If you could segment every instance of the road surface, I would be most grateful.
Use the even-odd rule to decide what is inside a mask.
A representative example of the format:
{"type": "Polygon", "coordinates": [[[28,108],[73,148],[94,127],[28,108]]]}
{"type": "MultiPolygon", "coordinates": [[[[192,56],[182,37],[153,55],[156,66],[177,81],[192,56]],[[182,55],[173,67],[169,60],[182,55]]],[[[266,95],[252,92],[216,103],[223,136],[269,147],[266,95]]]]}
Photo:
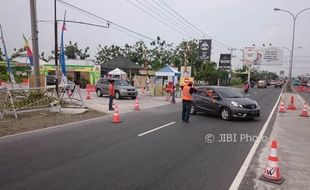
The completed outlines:
{"type": "Polygon", "coordinates": [[[257,101],[262,108],[262,115],[259,120],[251,121],[224,121],[217,117],[203,114],[191,116],[189,124],[183,123],[181,119],[181,104],[168,105],[121,115],[122,124],[113,124],[110,116],[102,118],[25,134],[0,139],[0,189],[4,190],[11,189],[67,189],[87,189],[128,190],[147,189],[151,190],[170,189],[182,190],[217,189],[223,190],[229,188],[254,142],[250,138],[241,141],[241,136],[253,137],[257,136],[268,117],[281,91],[270,87],[266,89],[251,89],[248,96],[257,101]],[[236,136],[236,142],[225,143],[219,142],[223,134],[231,134],[236,136]],[[206,135],[214,135],[214,143],[206,143],[206,135]]]}

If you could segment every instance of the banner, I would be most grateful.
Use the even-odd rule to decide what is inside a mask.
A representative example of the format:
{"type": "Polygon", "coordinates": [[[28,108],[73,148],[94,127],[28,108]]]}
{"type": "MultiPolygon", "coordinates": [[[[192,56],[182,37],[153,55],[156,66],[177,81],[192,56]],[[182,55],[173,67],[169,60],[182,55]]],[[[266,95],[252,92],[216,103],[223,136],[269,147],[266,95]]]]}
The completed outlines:
{"type": "Polygon", "coordinates": [[[28,41],[24,34],[23,33],[24,45],[24,47],[26,50],[29,61],[31,67],[33,67],[33,56],[31,48],[30,49],[28,41]]]}
{"type": "Polygon", "coordinates": [[[212,40],[204,39],[200,40],[199,41],[199,51],[198,49],[199,55],[199,59],[203,61],[210,61],[211,52],[211,48],[212,40]]]}
{"type": "Polygon", "coordinates": [[[220,54],[219,67],[219,69],[230,70],[231,68],[231,54],[220,54]]]}
{"type": "Polygon", "coordinates": [[[62,82],[64,82],[64,84],[67,84],[67,74],[65,60],[64,42],[64,31],[66,31],[65,21],[66,19],[66,11],[65,13],[64,20],[62,28],[61,39],[60,56],[60,62],[62,73],[62,82]]]}
{"type": "Polygon", "coordinates": [[[10,77],[10,81],[13,83],[16,83],[11,67],[10,58],[8,56],[6,47],[3,34],[2,30],[2,26],[0,24],[1,35],[1,39],[3,46],[5,56],[7,67],[7,71],[10,77]]]}

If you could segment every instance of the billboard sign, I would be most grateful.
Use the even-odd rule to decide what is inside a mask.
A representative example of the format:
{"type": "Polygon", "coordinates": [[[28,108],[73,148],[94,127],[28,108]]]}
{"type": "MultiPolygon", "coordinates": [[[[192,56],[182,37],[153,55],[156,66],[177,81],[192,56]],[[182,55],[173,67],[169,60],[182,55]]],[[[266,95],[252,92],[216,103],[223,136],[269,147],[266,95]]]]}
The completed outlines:
{"type": "Polygon", "coordinates": [[[231,54],[220,54],[219,66],[219,70],[220,69],[230,70],[231,68],[231,54]]]}
{"type": "Polygon", "coordinates": [[[211,53],[211,48],[212,40],[208,39],[201,39],[203,40],[199,40],[199,48],[198,53],[199,51],[199,59],[203,61],[210,61],[211,53]]]}
{"type": "Polygon", "coordinates": [[[263,54],[263,56],[260,64],[263,65],[282,65],[283,51],[280,49],[276,47],[270,47],[266,48],[260,49],[263,54]]]}
{"type": "Polygon", "coordinates": [[[262,57],[262,52],[254,47],[245,47],[243,51],[243,60],[244,64],[249,66],[254,65],[259,65],[261,61],[262,57]]]}
{"type": "Polygon", "coordinates": [[[282,63],[283,51],[280,49],[276,47],[272,47],[256,49],[255,47],[245,47],[244,50],[244,64],[249,65],[282,65],[282,63]]]}

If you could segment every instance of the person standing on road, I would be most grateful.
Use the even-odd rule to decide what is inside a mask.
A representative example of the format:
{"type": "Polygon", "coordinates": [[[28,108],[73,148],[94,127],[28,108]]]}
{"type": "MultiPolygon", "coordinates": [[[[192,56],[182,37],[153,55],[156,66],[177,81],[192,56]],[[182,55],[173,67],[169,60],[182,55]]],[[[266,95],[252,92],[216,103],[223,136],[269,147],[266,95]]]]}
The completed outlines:
{"type": "Polygon", "coordinates": [[[112,80],[110,80],[109,89],[109,109],[110,111],[114,111],[114,108],[112,107],[113,103],[113,99],[115,95],[114,81],[112,80]]]}
{"type": "Polygon", "coordinates": [[[192,81],[189,81],[187,85],[185,85],[182,89],[182,121],[187,123],[189,122],[190,112],[192,104],[192,94],[197,92],[197,89],[193,88],[192,85],[193,85],[192,81]]]}

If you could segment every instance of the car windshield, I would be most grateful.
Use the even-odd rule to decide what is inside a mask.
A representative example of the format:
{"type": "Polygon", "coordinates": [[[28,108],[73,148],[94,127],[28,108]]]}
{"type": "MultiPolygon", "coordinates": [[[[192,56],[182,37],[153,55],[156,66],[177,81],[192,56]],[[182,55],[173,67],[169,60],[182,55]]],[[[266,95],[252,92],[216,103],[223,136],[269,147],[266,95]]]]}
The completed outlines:
{"type": "Polygon", "coordinates": [[[238,91],[231,88],[218,88],[217,91],[223,98],[242,98],[244,97],[242,93],[238,92],[238,91]]]}
{"type": "Polygon", "coordinates": [[[115,85],[120,86],[132,86],[126,81],[116,80],[115,83],[115,85]]]}

